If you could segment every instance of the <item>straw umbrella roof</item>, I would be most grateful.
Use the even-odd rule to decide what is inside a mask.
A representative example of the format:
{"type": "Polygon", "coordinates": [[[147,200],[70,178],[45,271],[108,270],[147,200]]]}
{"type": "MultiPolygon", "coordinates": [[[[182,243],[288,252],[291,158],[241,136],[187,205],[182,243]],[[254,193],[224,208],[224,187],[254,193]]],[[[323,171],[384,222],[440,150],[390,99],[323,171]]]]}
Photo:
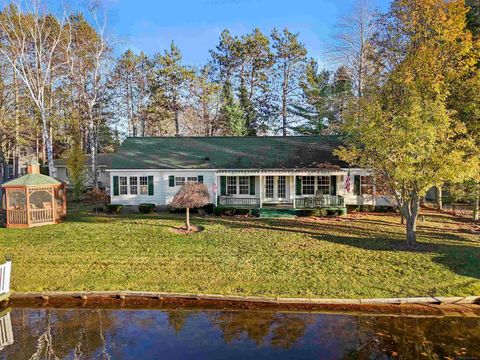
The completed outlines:
{"type": "Polygon", "coordinates": [[[207,187],[205,184],[197,183],[188,183],[183,186],[180,189],[174,197],[170,205],[170,207],[174,209],[197,208],[202,207],[210,203],[210,195],[207,187]]]}

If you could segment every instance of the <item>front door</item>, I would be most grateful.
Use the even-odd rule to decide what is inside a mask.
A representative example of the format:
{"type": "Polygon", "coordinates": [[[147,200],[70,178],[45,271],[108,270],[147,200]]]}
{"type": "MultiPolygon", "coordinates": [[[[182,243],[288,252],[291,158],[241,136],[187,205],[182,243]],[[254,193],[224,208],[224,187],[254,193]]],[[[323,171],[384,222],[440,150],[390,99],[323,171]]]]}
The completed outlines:
{"type": "Polygon", "coordinates": [[[286,202],[288,198],[287,193],[287,181],[286,176],[265,176],[265,181],[264,202],[286,202]]]}

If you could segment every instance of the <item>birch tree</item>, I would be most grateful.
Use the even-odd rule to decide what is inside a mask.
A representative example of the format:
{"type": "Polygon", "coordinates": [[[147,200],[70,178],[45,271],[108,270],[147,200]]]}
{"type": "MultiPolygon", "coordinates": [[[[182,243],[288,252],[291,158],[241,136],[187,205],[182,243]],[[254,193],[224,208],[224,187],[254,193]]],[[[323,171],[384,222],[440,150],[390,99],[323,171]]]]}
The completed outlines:
{"type": "Polygon", "coordinates": [[[376,30],[376,25],[373,6],[369,0],[356,0],[353,8],[350,14],[342,18],[337,25],[338,31],[333,35],[332,40],[327,47],[327,53],[334,63],[345,66],[349,73],[349,78],[352,79],[355,93],[357,97],[362,97],[365,85],[369,76],[373,70],[372,53],[373,55],[372,39],[376,30]]]}
{"type": "Polygon", "coordinates": [[[70,17],[68,26],[69,32],[74,40],[72,43],[72,49],[69,53],[68,61],[71,80],[75,83],[83,115],[87,122],[87,137],[89,154],[91,161],[90,175],[93,181],[94,187],[98,188],[97,160],[98,146],[98,129],[100,118],[100,114],[99,105],[106,80],[105,75],[106,62],[108,58],[109,47],[106,38],[106,33],[107,17],[106,10],[100,3],[91,3],[90,10],[94,25],[92,26],[81,16],[74,16],[70,17]]]}
{"type": "Polygon", "coordinates": [[[44,9],[40,1],[21,1],[16,5],[10,5],[5,7],[1,14],[0,23],[0,54],[11,65],[19,79],[25,87],[38,112],[41,123],[42,137],[46,153],[50,176],[56,177],[56,173],[53,161],[53,142],[50,130],[51,126],[49,94],[52,86],[56,86],[64,75],[71,44],[71,37],[65,26],[68,20],[66,12],[59,19],[44,9]]]}

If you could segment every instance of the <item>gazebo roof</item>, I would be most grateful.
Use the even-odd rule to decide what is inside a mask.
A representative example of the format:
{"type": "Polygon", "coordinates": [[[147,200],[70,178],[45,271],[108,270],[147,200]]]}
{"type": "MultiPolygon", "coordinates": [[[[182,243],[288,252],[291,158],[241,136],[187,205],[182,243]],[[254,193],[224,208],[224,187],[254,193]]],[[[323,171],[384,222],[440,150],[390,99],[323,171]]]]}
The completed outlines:
{"type": "Polygon", "coordinates": [[[52,185],[58,185],[62,183],[51,177],[41,174],[27,174],[20,177],[7,182],[1,185],[2,187],[15,186],[31,186],[52,185]]]}

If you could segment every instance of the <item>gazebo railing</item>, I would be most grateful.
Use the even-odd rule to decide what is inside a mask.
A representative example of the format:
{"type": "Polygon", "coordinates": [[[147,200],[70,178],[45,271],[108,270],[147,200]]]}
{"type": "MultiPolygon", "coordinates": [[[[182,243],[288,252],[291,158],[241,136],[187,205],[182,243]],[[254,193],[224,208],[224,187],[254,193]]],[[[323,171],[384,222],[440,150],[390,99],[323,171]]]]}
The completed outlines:
{"type": "Polygon", "coordinates": [[[8,219],[10,224],[27,224],[27,210],[25,209],[18,210],[16,209],[10,209],[6,211],[7,219],[8,219]]]}
{"type": "Polygon", "coordinates": [[[49,208],[51,209],[31,209],[30,212],[30,221],[32,224],[49,222],[53,221],[53,209],[49,208]]]}

